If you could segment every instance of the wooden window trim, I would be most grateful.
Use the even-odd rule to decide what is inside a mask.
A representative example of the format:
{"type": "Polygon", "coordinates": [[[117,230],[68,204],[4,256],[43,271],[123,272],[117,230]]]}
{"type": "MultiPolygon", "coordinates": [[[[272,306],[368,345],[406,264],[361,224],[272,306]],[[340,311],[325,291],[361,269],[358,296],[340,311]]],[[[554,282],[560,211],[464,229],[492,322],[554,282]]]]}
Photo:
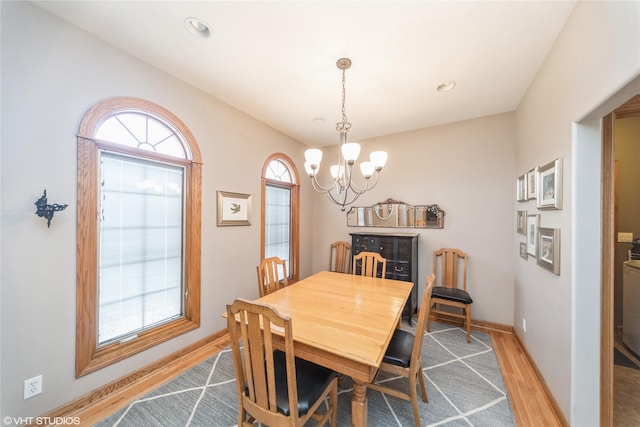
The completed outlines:
{"type": "MultiPolygon", "coordinates": [[[[77,138],[78,150],[77,237],[76,325],[76,378],[83,376],[199,327],[200,319],[201,247],[201,196],[202,162],[198,145],[193,135],[181,120],[163,107],[141,99],[126,97],[118,97],[101,102],[93,106],[83,117],[77,138]],[[188,162],[171,160],[185,165],[185,193],[184,270],[185,292],[189,292],[185,301],[185,316],[140,333],[135,339],[124,342],[116,342],[97,348],[97,266],[98,219],[99,149],[111,145],[94,140],[94,136],[101,123],[114,114],[131,110],[146,112],[164,120],[179,132],[188,146],[191,158],[188,162]]],[[[166,156],[144,152],[145,156],[161,159],[166,156]]],[[[118,151],[127,153],[126,147],[118,147],[118,151]]]]}
{"type": "Polygon", "coordinates": [[[300,180],[299,175],[294,163],[289,156],[282,153],[274,153],[266,159],[261,172],[261,241],[260,256],[263,260],[265,256],[265,203],[266,185],[272,185],[276,186],[287,187],[291,189],[291,237],[291,256],[289,272],[290,276],[289,283],[294,283],[299,280],[299,258],[300,200],[300,180]],[[290,183],[270,179],[266,178],[267,169],[269,165],[274,160],[282,161],[288,167],[291,177],[294,182],[290,183]]]}

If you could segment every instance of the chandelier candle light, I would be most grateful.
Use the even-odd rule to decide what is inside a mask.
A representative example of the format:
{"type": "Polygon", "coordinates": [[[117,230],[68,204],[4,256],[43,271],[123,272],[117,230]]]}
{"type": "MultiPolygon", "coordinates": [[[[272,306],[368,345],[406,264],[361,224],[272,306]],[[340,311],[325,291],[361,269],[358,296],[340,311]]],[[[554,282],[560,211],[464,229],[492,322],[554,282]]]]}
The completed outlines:
{"type": "Polygon", "coordinates": [[[345,72],[351,65],[351,60],[347,58],[342,58],[337,61],[337,67],[342,70],[342,121],[336,124],[336,129],[339,133],[338,163],[330,167],[330,172],[334,182],[328,187],[321,186],[317,179],[317,175],[322,157],[322,151],[318,149],[309,149],[305,151],[305,170],[311,179],[314,189],[321,194],[325,194],[334,203],[340,206],[342,211],[362,194],[371,189],[377,184],[379,173],[387,161],[387,153],[383,151],[375,151],[370,154],[370,161],[361,162],[360,168],[365,180],[364,188],[353,183],[352,175],[353,167],[359,155],[361,147],[357,142],[347,142],[347,134],[351,126],[347,119],[345,111],[345,72]],[[375,172],[375,178],[371,179],[375,172]]]}

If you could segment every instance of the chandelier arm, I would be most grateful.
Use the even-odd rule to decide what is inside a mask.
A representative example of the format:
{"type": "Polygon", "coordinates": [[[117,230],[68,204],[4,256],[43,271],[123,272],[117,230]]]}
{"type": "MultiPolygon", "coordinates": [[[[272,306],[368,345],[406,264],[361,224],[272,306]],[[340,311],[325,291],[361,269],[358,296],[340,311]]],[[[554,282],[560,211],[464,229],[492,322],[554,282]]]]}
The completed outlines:
{"type": "Polygon", "coordinates": [[[352,198],[348,201],[348,195],[349,191],[347,187],[344,193],[344,197],[340,201],[334,196],[333,192],[327,192],[326,195],[332,202],[340,206],[342,211],[346,210],[345,206],[349,205],[356,201],[362,193],[356,193],[351,190],[352,198]]]}
{"type": "Polygon", "coordinates": [[[376,172],[373,176],[368,179],[365,178],[365,184],[364,188],[358,186],[355,182],[351,181],[350,182],[350,187],[353,192],[357,192],[361,194],[374,188],[377,184],[379,175],[379,171],[376,171],[376,172]],[[372,180],[373,177],[373,182],[372,180]]]}
{"type": "Polygon", "coordinates": [[[361,194],[371,189],[373,187],[369,187],[369,179],[365,179],[365,184],[364,188],[363,188],[359,186],[353,181],[351,176],[350,175],[349,183],[349,187],[353,192],[361,194]]]}
{"type": "Polygon", "coordinates": [[[313,175],[311,178],[311,182],[314,189],[316,191],[322,194],[323,194],[327,193],[331,191],[338,185],[337,180],[334,179],[333,183],[329,187],[325,187],[321,185],[317,179],[317,175],[313,175]]]}

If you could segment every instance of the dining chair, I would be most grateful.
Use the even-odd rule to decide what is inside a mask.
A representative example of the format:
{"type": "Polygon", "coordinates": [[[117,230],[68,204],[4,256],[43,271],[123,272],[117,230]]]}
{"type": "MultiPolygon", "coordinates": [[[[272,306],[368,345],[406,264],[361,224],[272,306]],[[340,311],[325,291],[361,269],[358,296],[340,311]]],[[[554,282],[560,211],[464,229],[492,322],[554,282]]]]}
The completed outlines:
{"type": "Polygon", "coordinates": [[[261,297],[276,291],[288,285],[286,262],[278,257],[270,257],[262,260],[260,264],[257,268],[259,291],[261,297]]]}
{"type": "Polygon", "coordinates": [[[429,316],[431,295],[436,276],[432,273],[427,278],[420,305],[415,335],[408,331],[400,329],[395,330],[377,374],[375,381],[379,373],[383,372],[407,378],[409,382],[408,394],[395,388],[390,388],[376,382],[367,385],[367,387],[411,402],[416,427],[421,426],[417,392],[417,381],[420,386],[422,400],[426,403],[428,399],[421,363],[421,352],[426,320],[429,316]]]}
{"type": "Polygon", "coordinates": [[[386,259],[376,252],[371,252],[363,251],[353,257],[352,273],[356,275],[358,270],[362,276],[377,277],[385,278],[386,274],[386,259]],[[379,264],[381,273],[378,276],[378,268],[379,264]]]}
{"type": "Polygon", "coordinates": [[[337,418],[337,381],[336,372],[294,356],[294,345],[291,319],[278,313],[276,309],[268,305],[243,299],[236,299],[231,305],[227,305],[227,320],[231,343],[238,397],[238,426],[253,426],[254,421],[271,426],[302,426],[311,418],[317,421],[319,426],[324,426],[328,420],[331,426],[335,426],[337,418]],[[279,338],[284,340],[283,346],[284,351],[274,349],[279,338]],[[328,407],[320,405],[328,399],[328,407]]]}
{"type": "Polygon", "coordinates": [[[345,273],[349,273],[351,269],[351,244],[347,242],[343,241],[337,241],[332,243],[330,247],[330,254],[329,271],[345,273]]]}
{"type": "MultiPolygon", "coordinates": [[[[432,306],[431,313],[433,314],[461,319],[461,325],[466,328],[466,340],[470,343],[471,336],[470,332],[471,322],[471,305],[473,301],[470,295],[467,291],[467,265],[468,255],[459,249],[445,248],[434,251],[433,262],[433,271],[439,279],[440,285],[434,287],[431,302],[432,306]],[[458,313],[452,310],[442,310],[439,306],[447,306],[459,309],[458,313]]],[[[427,322],[427,331],[430,331],[430,318],[427,322]]]]}

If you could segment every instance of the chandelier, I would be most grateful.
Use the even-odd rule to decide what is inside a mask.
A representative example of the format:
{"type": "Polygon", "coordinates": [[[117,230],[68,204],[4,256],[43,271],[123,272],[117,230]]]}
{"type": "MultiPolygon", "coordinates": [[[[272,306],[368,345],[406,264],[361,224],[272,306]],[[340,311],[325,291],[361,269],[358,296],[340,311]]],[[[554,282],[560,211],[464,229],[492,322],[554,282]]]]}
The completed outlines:
{"type": "Polygon", "coordinates": [[[345,109],[345,78],[346,70],[353,64],[349,58],[341,58],[336,63],[337,67],[342,70],[342,121],[336,124],[336,129],[339,133],[339,146],[337,163],[330,167],[330,171],[333,181],[327,188],[318,183],[317,175],[322,157],[322,151],[318,149],[309,149],[305,151],[305,170],[311,179],[313,187],[317,192],[324,194],[334,203],[340,206],[342,211],[362,194],[371,189],[377,184],[379,173],[387,161],[387,153],[383,151],[375,151],[370,154],[370,161],[361,162],[360,167],[364,180],[364,185],[360,186],[353,181],[353,167],[360,153],[360,144],[353,142],[347,142],[347,135],[351,125],[347,120],[345,109]]]}

